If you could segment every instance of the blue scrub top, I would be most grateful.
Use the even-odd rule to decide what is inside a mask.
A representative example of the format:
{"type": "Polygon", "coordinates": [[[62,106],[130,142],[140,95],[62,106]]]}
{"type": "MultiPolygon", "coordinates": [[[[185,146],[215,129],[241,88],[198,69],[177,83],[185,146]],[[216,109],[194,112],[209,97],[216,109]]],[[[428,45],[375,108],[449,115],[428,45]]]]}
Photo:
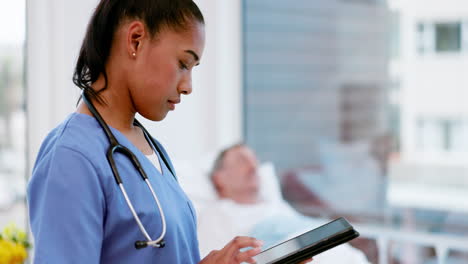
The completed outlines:
{"type": "MultiPolygon", "coordinates": [[[[194,264],[200,261],[198,242],[196,234],[196,216],[192,204],[164,163],[161,161],[162,176],[146,157],[118,130],[111,128],[118,141],[129,149],[136,155],[147,174],[164,210],[167,226],[167,232],[165,238],[166,246],[162,248],[149,247],[138,250],[133,246],[136,240],[146,240],[137,225],[114,178],[106,156],[109,142],[98,122],[92,117],[84,114],[73,113],[47,136],[40,149],[28,188],[28,198],[31,228],[34,238],[34,264],[75,263],[143,263],[194,264]]],[[[148,233],[154,240],[160,236],[162,227],[159,211],[149,189],[129,160],[120,154],[116,154],[115,159],[126,190],[132,203],[148,233]]],[[[160,146],[164,156],[168,156],[160,146]]]]}

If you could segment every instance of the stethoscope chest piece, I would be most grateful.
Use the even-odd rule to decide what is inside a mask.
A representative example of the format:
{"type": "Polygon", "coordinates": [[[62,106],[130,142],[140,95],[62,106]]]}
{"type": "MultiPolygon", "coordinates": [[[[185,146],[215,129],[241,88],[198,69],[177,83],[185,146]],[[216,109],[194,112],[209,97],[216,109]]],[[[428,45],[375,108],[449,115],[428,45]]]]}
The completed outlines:
{"type": "MultiPolygon", "coordinates": [[[[135,243],[135,247],[136,249],[140,249],[144,248],[148,246],[148,241],[136,241],[135,243]]],[[[161,241],[153,246],[160,248],[164,248],[165,246],[165,242],[166,241],[162,240],[161,241]]]]}

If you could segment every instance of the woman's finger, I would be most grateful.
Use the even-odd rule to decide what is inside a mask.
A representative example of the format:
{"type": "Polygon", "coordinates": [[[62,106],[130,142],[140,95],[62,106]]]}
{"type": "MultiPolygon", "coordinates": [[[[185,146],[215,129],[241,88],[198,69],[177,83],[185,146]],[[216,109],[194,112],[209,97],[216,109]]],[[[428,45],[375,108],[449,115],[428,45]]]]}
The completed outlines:
{"type": "Polygon", "coordinates": [[[248,262],[249,263],[255,263],[255,261],[252,257],[256,255],[261,252],[261,248],[259,247],[251,249],[241,252],[239,252],[235,257],[236,263],[248,262]]]}
{"type": "Polygon", "coordinates": [[[258,248],[262,246],[262,242],[252,237],[251,237],[240,236],[236,237],[229,243],[224,247],[222,251],[224,251],[223,253],[229,256],[233,256],[235,252],[236,254],[242,248],[250,247],[254,248],[258,248]]]}

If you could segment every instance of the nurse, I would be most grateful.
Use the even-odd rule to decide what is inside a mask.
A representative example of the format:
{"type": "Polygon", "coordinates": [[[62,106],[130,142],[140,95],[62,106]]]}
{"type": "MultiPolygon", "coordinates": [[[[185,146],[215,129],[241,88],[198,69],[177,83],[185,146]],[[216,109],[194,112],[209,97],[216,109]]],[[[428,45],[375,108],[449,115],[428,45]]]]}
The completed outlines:
{"type": "Polygon", "coordinates": [[[177,183],[171,163],[163,147],[134,123],[136,112],[153,121],[160,121],[181,102],[182,95],[189,95],[192,91],[191,73],[202,57],[205,39],[203,16],[195,3],[189,0],[101,0],[95,10],[88,27],[77,62],[73,80],[101,116],[118,142],[133,153],[139,161],[161,205],[160,211],[151,192],[130,160],[119,152],[114,155],[115,164],[137,216],[151,238],[155,239],[164,234],[165,247],[148,246],[137,250],[134,241],[148,241],[140,229],[116,180],[106,155],[110,145],[110,141],[88,105],[82,99],[75,111],[47,135],[40,149],[28,188],[28,198],[31,227],[35,243],[34,264],[105,263],[218,264],[253,263],[252,256],[260,252],[261,242],[249,237],[237,237],[220,250],[213,251],[205,258],[200,260],[196,230],[196,216],[192,204],[177,183]],[[250,247],[248,251],[239,250],[246,247],[250,247]]]}

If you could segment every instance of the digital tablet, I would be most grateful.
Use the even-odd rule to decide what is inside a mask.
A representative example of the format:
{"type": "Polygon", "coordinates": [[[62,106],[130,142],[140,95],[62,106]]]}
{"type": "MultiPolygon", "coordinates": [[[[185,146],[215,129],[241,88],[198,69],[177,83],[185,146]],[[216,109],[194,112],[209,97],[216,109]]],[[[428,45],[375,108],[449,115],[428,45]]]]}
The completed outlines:
{"type": "Polygon", "coordinates": [[[359,234],[346,219],[342,218],[337,219],[305,233],[267,249],[261,252],[257,255],[254,258],[257,264],[296,264],[303,260],[309,259],[314,256],[327,250],[349,241],[359,236],[359,234]]]}

